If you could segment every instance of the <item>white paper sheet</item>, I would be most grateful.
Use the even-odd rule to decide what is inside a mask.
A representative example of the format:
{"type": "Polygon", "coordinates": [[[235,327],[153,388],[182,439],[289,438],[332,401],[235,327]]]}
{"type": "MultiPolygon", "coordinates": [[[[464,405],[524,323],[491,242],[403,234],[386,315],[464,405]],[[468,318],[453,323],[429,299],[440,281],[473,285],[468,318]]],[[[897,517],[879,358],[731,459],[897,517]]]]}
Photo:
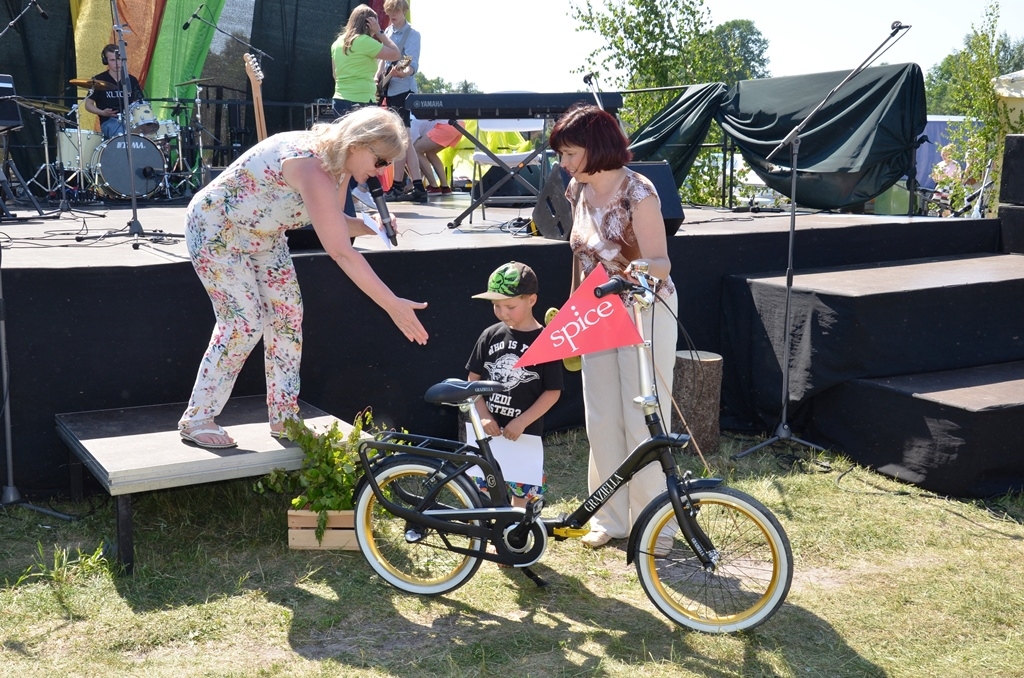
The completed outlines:
{"type": "MultiPolygon", "coordinates": [[[[493,437],[490,442],[491,450],[502,471],[506,481],[540,486],[543,482],[543,442],[541,437],[536,435],[522,434],[518,440],[512,441],[502,437],[493,437]]],[[[471,424],[466,424],[466,440],[475,441],[476,437],[471,424]]],[[[467,471],[468,475],[480,478],[484,475],[479,467],[473,467],[467,471]]]]}
{"type": "Polygon", "coordinates": [[[366,212],[361,212],[362,220],[370,229],[378,234],[388,249],[392,249],[392,245],[383,228],[379,226],[374,218],[366,212]]]}

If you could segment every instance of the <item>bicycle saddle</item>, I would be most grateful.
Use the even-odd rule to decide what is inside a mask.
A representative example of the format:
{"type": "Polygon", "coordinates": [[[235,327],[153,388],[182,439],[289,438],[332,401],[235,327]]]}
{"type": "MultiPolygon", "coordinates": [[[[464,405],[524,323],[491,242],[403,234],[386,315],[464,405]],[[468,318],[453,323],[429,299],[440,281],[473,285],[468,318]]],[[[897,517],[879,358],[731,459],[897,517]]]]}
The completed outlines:
{"type": "Polygon", "coordinates": [[[505,392],[504,386],[500,382],[482,380],[474,381],[455,379],[448,379],[430,387],[424,395],[425,400],[433,404],[457,404],[481,395],[505,392]]]}

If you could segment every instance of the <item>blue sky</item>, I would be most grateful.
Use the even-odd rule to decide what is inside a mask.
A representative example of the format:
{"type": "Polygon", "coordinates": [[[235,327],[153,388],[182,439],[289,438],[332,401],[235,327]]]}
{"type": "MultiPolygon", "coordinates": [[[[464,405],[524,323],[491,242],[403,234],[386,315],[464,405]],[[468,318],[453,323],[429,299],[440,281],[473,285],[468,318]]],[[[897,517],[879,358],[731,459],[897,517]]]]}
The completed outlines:
{"type": "MultiPolygon", "coordinates": [[[[769,41],[769,67],[773,76],[854,69],[888,37],[893,20],[912,26],[876,63],[917,62],[926,72],[952,51],[962,47],[964,37],[983,22],[987,0],[860,0],[854,4],[803,0],[715,0],[705,4],[715,25],[734,19],[750,19],[769,41]]],[[[412,0],[412,23],[422,34],[421,70],[428,77],[441,77],[450,82],[470,79],[483,91],[573,91],[586,89],[581,76],[570,72],[585,63],[587,55],[602,43],[593,33],[578,33],[568,14],[569,0],[412,0]]],[[[999,30],[1018,40],[1024,37],[1024,0],[1001,0],[999,30]]],[[[613,89],[609,79],[599,79],[603,89],[613,89]]]]}

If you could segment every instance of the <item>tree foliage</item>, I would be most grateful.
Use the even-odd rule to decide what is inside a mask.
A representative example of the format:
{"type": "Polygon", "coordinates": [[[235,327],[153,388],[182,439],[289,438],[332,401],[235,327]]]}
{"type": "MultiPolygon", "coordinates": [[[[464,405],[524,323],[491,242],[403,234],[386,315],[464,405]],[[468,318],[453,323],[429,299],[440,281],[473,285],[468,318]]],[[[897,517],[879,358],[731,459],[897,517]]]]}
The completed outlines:
{"type": "Polygon", "coordinates": [[[422,93],[479,93],[480,91],[474,83],[464,80],[457,83],[450,83],[440,77],[431,79],[426,78],[421,72],[414,73],[418,91],[422,93]]]}
{"type": "MultiPolygon", "coordinates": [[[[953,149],[952,156],[964,169],[965,185],[956,186],[952,196],[952,204],[955,209],[962,204],[966,193],[980,186],[990,161],[1001,160],[1006,134],[1024,132],[1024,113],[1011,120],[1006,105],[1000,102],[993,88],[993,79],[1006,72],[1007,64],[1000,62],[1001,56],[1013,55],[1012,43],[1008,39],[996,37],[996,27],[999,17],[999,4],[994,0],[985,9],[981,26],[972,26],[972,32],[966,37],[963,49],[948,56],[943,62],[948,79],[940,93],[949,110],[965,117],[964,122],[952,124],[949,129],[949,136],[953,149]]],[[[993,171],[989,178],[998,187],[998,162],[993,162],[993,171]]]]}
{"type": "Polygon", "coordinates": [[[714,28],[713,35],[720,48],[724,61],[725,74],[723,81],[730,86],[741,80],[764,78],[770,77],[766,52],[769,44],[751,20],[731,20],[714,28]]]}
{"type": "MultiPolygon", "coordinates": [[[[929,113],[935,115],[947,115],[958,116],[968,114],[959,101],[954,99],[951,93],[951,85],[964,58],[963,51],[970,50],[978,45],[974,32],[965,36],[963,50],[958,50],[946,56],[940,63],[933,66],[927,73],[925,82],[929,113]]],[[[1014,39],[1004,32],[994,40],[995,69],[998,75],[1024,70],[1024,38],[1014,39]]],[[[999,7],[998,3],[993,3],[990,8],[998,19],[999,7]]]]}
{"type": "MultiPolygon", "coordinates": [[[[571,3],[570,13],[580,26],[576,30],[596,32],[604,38],[604,45],[588,55],[587,64],[577,72],[593,71],[607,76],[606,83],[618,90],[652,90],[627,95],[620,116],[628,132],[642,127],[679,95],[679,89],[662,89],[714,82],[733,84],[736,80],[768,76],[766,52],[768,43],[751,21],[731,21],[714,28],[703,0],[603,0],[603,7],[595,8],[594,0],[586,0],[581,4],[571,3]]],[[[709,204],[719,200],[720,160],[712,162],[709,149],[696,163],[683,189],[683,200],[709,204]]],[[[714,125],[705,144],[720,146],[723,136],[720,128],[714,125]]]]}

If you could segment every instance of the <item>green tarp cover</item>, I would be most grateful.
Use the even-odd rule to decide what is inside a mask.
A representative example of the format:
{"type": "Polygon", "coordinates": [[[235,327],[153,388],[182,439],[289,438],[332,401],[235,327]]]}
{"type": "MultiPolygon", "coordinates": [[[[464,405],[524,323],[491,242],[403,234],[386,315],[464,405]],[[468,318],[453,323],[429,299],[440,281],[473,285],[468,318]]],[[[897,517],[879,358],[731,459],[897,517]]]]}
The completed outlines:
{"type": "Polygon", "coordinates": [[[635,133],[630,140],[630,149],[635,161],[653,161],[666,160],[671,167],[677,186],[681,186],[690,170],[726,92],[726,87],[722,82],[689,86],[673,103],[666,107],[650,122],[635,133]]]}
{"type": "MultiPolygon", "coordinates": [[[[878,195],[906,174],[911,174],[918,141],[927,123],[923,73],[916,63],[867,68],[841,87],[803,128],[798,149],[796,203],[823,210],[860,204],[878,195]]],[[[850,73],[846,71],[738,82],[729,91],[715,117],[725,132],[732,137],[747,163],[769,187],[789,197],[791,190],[791,157],[788,145],[769,162],[765,158],[850,73]]]]}

